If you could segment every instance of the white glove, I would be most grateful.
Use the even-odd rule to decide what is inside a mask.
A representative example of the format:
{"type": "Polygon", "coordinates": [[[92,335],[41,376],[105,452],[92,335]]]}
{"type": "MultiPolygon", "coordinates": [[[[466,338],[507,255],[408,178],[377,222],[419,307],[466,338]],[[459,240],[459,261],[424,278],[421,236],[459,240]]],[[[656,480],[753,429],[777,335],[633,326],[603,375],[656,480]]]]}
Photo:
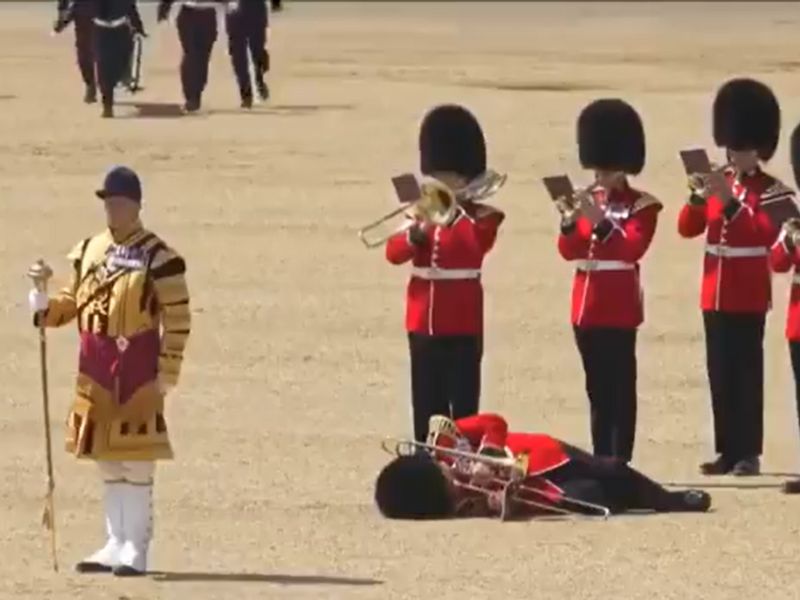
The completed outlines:
{"type": "Polygon", "coordinates": [[[29,305],[31,312],[35,314],[41,312],[48,310],[49,300],[47,293],[33,288],[29,293],[28,298],[29,305]]]}

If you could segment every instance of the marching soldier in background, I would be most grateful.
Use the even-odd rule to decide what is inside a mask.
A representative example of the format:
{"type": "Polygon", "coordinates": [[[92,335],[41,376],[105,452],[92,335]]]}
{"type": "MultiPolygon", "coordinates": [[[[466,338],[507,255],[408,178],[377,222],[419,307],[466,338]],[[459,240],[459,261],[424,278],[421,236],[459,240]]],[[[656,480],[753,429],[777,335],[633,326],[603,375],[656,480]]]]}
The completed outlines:
{"type": "Polygon", "coordinates": [[[558,248],[563,258],[577,263],[573,284],[571,318],[586,377],[586,388],[591,408],[591,429],[594,454],[628,461],[632,458],[635,436],[637,408],[637,377],[636,344],[637,329],[643,321],[643,303],[639,263],[648,249],[656,229],[657,216],[663,206],[654,197],[630,186],[626,176],[641,173],[645,163],[645,137],[640,117],[630,105],[618,99],[602,99],[589,104],[578,117],[577,130],[580,160],[584,168],[594,170],[594,184],[587,190],[577,192],[571,203],[572,209],[563,213],[558,248]],[[591,204],[602,211],[602,218],[593,223],[578,207],[580,202],[591,204]]]}
{"type": "MultiPolygon", "coordinates": [[[[407,292],[406,326],[410,345],[414,438],[421,442],[426,438],[430,416],[438,414],[459,418],[475,414],[479,407],[483,337],[483,290],[480,277],[484,257],[493,248],[499,227],[504,219],[503,213],[485,204],[470,202],[461,202],[450,224],[440,226],[418,222],[409,229],[391,237],[386,246],[386,258],[390,263],[398,265],[411,261],[413,266],[407,292]]],[[[479,123],[471,113],[461,106],[443,105],[432,109],[422,121],[419,137],[420,171],[456,193],[486,172],[486,152],[484,136],[479,123]]]]}
{"type": "Polygon", "coordinates": [[[282,10],[282,0],[271,0],[271,9],[276,12],[282,10]]]}
{"type": "MultiPolygon", "coordinates": [[[[790,219],[785,222],[778,238],[771,251],[771,265],[774,271],[782,273],[792,270],[793,274],[785,333],[789,344],[791,360],[795,382],[795,390],[798,420],[800,420],[800,269],[800,219],[790,219]]],[[[800,125],[792,132],[790,154],[796,186],[800,187],[800,125]]],[[[800,479],[795,479],[784,484],[784,493],[800,494],[800,479]]]]}
{"type": "Polygon", "coordinates": [[[108,538],[105,546],[77,565],[78,572],[112,572],[121,576],[141,575],[147,570],[147,553],[152,534],[152,489],[156,460],[173,457],[164,414],[164,397],[177,382],[190,327],[189,297],[186,285],[184,260],[156,235],[144,229],[139,218],[142,196],[140,181],[132,170],[119,166],[108,173],[103,188],[96,193],[104,201],[108,227],[105,232],[81,241],[68,256],[72,266],[71,283],[52,298],[34,289],[28,297],[37,327],[42,320],[47,327],[61,327],[77,319],[80,343],[76,398],[68,418],[66,447],[75,457],[95,460],[105,484],[104,507],[108,538]]]}
{"type": "MultiPolygon", "coordinates": [[[[183,54],[180,68],[181,80],[186,112],[195,113],[201,108],[203,93],[207,84],[211,54],[218,35],[217,9],[227,6],[227,0],[182,0],[177,20],[177,27],[183,54]]],[[[168,18],[171,7],[175,0],[160,0],[157,16],[158,23],[168,18]]]]}
{"type": "Polygon", "coordinates": [[[95,66],[94,29],[93,21],[95,8],[94,1],[57,0],[58,15],[53,30],[58,33],[64,30],[70,22],[74,22],[75,32],[75,44],[78,66],[85,86],[84,103],[95,103],[97,99],[97,90],[95,66]]]}
{"type": "Polygon", "coordinates": [[[114,88],[128,79],[134,48],[134,36],[145,36],[143,24],[136,5],[136,0],[95,0],[94,32],[96,45],[97,75],[101,95],[104,118],[113,118],[114,88]]]}
{"type": "Polygon", "coordinates": [[[252,59],[256,88],[261,100],[268,100],[269,92],[264,77],[270,67],[269,54],[266,48],[267,40],[268,15],[267,0],[239,0],[230,4],[226,16],[226,24],[229,52],[239,89],[242,108],[251,108],[253,104],[253,92],[249,64],[252,59]]]}
{"type": "Polygon", "coordinates": [[[772,158],[778,143],[780,127],[780,108],[772,91],[763,83],[748,79],[734,79],[724,84],[718,92],[713,105],[713,131],[715,144],[726,149],[729,165],[703,178],[701,187],[696,185],[696,178],[690,178],[691,195],[679,214],[678,229],[681,236],[691,238],[705,234],[706,240],[701,299],[706,338],[707,366],[712,402],[717,459],[699,466],[705,475],[733,474],[742,476],[759,474],[763,441],[763,340],[766,314],[771,303],[771,285],[768,252],[778,233],[759,203],[784,185],[761,169],[760,163],[772,158]]]}

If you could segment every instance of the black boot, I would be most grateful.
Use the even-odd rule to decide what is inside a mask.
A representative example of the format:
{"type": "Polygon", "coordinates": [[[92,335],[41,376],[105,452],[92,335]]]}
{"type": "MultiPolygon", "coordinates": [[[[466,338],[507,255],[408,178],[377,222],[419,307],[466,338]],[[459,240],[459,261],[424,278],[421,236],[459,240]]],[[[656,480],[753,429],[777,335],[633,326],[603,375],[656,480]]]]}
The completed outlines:
{"type": "Polygon", "coordinates": [[[800,479],[796,479],[794,480],[788,481],[784,483],[782,489],[783,493],[788,494],[800,494],[800,479]]]}
{"type": "Polygon", "coordinates": [[[102,116],[104,118],[114,118],[113,104],[108,104],[104,103],[103,107],[102,116]]]}
{"type": "Polygon", "coordinates": [[[725,475],[731,472],[733,468],[734,462],[721,455],[716,460],[709,462],[702,463],[699,468],[702,475],[725,475]]]}
{"type": "Polygon", "coordinates": [[[85,89],[84,102],[90,104],[96,103],[97,99],[97,88],[93,85],[87,85],[85,89]]]}
{"type": "Polygon", "coordinates": [[[739,461],[734,465],[731,471],[732,475],[741,477],[744,476],[756,476],[760,474],[760,461],[758,457],[750,457],[739,461]]]}
{"type": "Polygon", "coordinates": [[[201,106],[200,98],[193,98],[191,99],[187,99],[184,108],[185,112],[190,113],[198,112],[201,106]]]}
{"type": "Polygon", "coordinates": [[[253,104],[253,99],[252,94],[248,95],[242,95],[241,100],[241,108],[248,109],[252,108],[253,104]]]}
{"type": "Polygon", "coordinates": [[[269,89],[267,85],[262,76],[258,76],[256,79],[256,85],[259,96],[262,101],[268,100],[269,96],[269,89]]]}
{"type": "Polygon", "coordinates": [[[672,500],[670,510],[673,512],[706,512],[710,509],[711,503],[711,497],[706,491],[692,489],[684,491],[670,493],[672,500]]]}

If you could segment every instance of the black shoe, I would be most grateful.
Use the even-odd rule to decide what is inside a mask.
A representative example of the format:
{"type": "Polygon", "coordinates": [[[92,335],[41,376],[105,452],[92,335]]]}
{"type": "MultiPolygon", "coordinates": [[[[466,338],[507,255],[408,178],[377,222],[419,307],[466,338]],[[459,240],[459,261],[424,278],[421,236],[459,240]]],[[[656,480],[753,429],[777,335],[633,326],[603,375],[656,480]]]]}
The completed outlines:
{"type": "Polygon", "coordinates": [[[782,491],[785,494],[800,494],[800,479],[796,479],[794,480],[788,481],[783,484],[782,491]]]}
{"type": "Polygon", "coordinates": [[[145,571],[139,571],[129,566],[124,565],[120,565],[113,569],[113,575],[120,577],[137,577],[146,575],[145,571]]]}
{"type": "Polygon", "coordinates": [[[84,102],[88,104],[92,104],[97,102],[97,89],[93,86],[86,86],[84,98],[84,102]]]}
{"type": "Polygon", "coordinates": [[[201,105],[200,100],[196,99],[187,100],[184,106],[184,111],[188,113],[194,113],[200,110],[201,105]]]}
{"type": "Polygon", "coordinates": [[[259,96],[262,101],[265,101],[269,99],[269,89],[266,83],[263,79],[259,78],[256,82],[256,85],[259,96]]]}
{"type": "Polygon", "coordinates": [[[758,457],[751,457],[739,461],[734,465],[731,473],[732,475],[741,477],[746,476],[756,476],[760,474],[760,461],[758,457]]]}
{"type": "Polygon", "coordinates": [[[253,104],[253,98],[254,97],[246,95],[242,97],[241,102],[241,108],[248,109],[252,108],[253,104]]]}
{"type": "Polygon", "coordinates": [[[677,512],[706,512],[710,509],[711,503],[711,496],[706,492],[701,490],[691,489],[681,492],[675,492],[676,500],[673,510],[677,512]]]}
{"type": "Polygon", "coordinates": [[[700,473],[707,476],[716,475],[725,475],[731,472],[733,465],[728,459],[720,455],[715,461],[702,463],[700,466],[700,473]]]}
{"type": "Polygon", "coordinates": [[[96,562],[86,561],[82,561],[76,564],[75,569],[76,572],[84,574],[103,573],[112,573],[112,567],[96,562]]]}
{"type": "Polygon", "coordinates": [[[113,105],[105,105],[103,106],[102,117],[105,118],[114,118],[113,105]]]}

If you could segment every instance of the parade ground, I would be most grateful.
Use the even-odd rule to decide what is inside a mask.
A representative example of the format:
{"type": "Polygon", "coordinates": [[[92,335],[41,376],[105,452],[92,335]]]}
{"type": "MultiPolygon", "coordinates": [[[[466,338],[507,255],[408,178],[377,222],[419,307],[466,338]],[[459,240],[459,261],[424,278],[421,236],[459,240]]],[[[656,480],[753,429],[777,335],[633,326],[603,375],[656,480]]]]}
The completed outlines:
{"type": "Polygon", "coordinates": [[[766,445],[760,478],[702,478],[696,466],[713,455],[699,290],[703,242],[680,239],[675,222],[688,191],[677,151],[702,145],[720,159],[711,137],[711,104],[718,86],[733,76],[754,76],[771,86],[783,105],[782,139],[768,170],[793,186],[786,139],[800,118],[799,15],[793,3],[316,3],[288,1],[270,25],[271,100],[248,111],[241,110],[222,31],[214,49],[209,85],[200,114],[180,117],[179,46],[174,23],[156,25],[154,4],[141,4],[146,28],[141,93],[120,93],[115,119],[101,119],[99,105],[86,105],[74,55],[72,29],[51,37],[55,3],[0,3],[0,338],[4,355],[0,363],[0,599],[236,600],[269,598],[420,599],[495,598],[777,600],[799,599],[800,498],[780,494],[780,484],[800,468],[800,438],[788,352],[783,333],[789,281],[775,276],[766,337],[766,445]],[[389,458],[379,447],[383,437],[410,435],[408,344],[403,324],[407,268],[389,265],[380,250],[364,249],[356,230],[397,206],[389,178],[418,168],[417,127],[426,110],[442,102],[462,103],[478,115],[487,137],[490,167],[508,174],[508,183],[491,202],[508,215],[484,269],[486,327],[482,409],[502,413],[516,430],[544,432],[589,448],[589,420],[581,366],[568,317],[572,269],[556,252],[558,217],[541,183],[542,176],[567,172],[577,184],[590,182],[578,163],[574,121],[585,104],[598,97],[623,97],[642,114],[647,138],[647,166],[635,182],[665,203],[653,245],[642,265],[647,318],[639,334],[639,417],[634,465],[662,482],[706,488],[714,498],[708,514],[621,516],[606,520],[392,522],[382,519],[372,501],[374,477],[389,458]],[[38,341],[28,308],[28,265],[41,256],[56,270],[53,284],[65,283],[70,268],[65,256],[78,241],[104,228],[103,208],[93,193],[114,163],[135,167],[144,185],[144,222],[186,257],[193,323],[180,383],[166,401],[175,460],[158,464],[155,488],[155,530],[148,577],[133,580],[73,574],[72,565],[104,543],[100,480],[95,466],[63,452],[64,421],[72,398],[78,345],[75,327],[48,332],[48,360],[55,459],[59,574],[52,573],[48,533],[39,525],[46,486],[38,341]]]}

